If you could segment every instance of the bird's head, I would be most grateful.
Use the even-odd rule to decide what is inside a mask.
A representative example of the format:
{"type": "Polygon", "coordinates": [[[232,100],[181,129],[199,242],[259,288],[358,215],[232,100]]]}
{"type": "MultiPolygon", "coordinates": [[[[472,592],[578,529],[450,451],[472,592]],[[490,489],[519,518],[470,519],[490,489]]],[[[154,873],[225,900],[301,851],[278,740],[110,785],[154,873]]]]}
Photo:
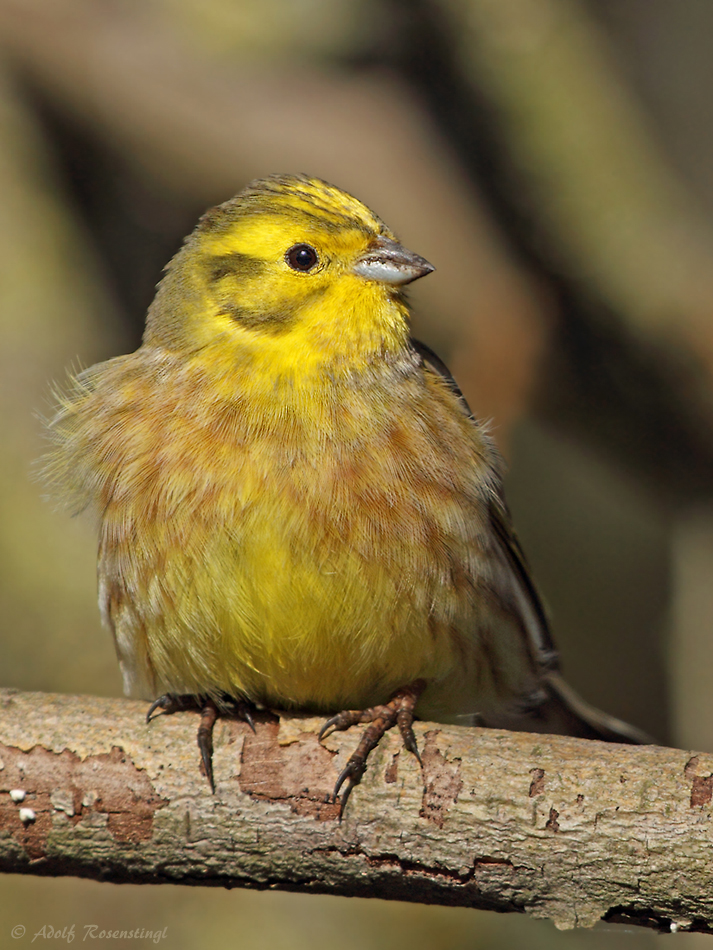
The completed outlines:
{"type": "Polygon", "coordinates": [[[190,352],[217,345],[240,351],[269,352],[271,359],[308,364],[328,353],[344,362],[376,355],[406,344],[408,312],[401,290],[404,285],[434,270],[427,261],[402,247],[382,221],[358,200],[326,182],[302,176],[275,176],[251,183],[241,194],[206,213],[168,268],[148,317],[145,342],[190,352]]]}

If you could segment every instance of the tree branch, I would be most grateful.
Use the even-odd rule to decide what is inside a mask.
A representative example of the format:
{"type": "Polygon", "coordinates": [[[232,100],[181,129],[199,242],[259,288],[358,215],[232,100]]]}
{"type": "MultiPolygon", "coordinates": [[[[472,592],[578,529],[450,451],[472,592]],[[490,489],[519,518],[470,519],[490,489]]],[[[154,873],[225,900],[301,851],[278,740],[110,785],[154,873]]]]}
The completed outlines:
{"type": "Polygon", "coordinates": [[[415,758],[403,750],[396,732],[390,733],[372,755],[365,779],[352,795],[342,822],[328,798],[338,773],[356,742],[356,729],[317,742],[317,718],[261,715],[254,735],[244,723],[222,719],[216,727],[214,760],[217,791],[213,797],[199,769],[196,742],[197,714],[181,713],[144,725],[145,703],[0,690],[0,871],[89,877],[100,880],[276,888],[478,907],[550,917],[559,927],[590,926],[601,918],[639,923],[664,929],[710,930],[713,923],[713,867],[710,863],[713,757],[657,747],[636,748],[575,739],[418,723],[416,729],[424,765],[423,778],[415,758]]]}

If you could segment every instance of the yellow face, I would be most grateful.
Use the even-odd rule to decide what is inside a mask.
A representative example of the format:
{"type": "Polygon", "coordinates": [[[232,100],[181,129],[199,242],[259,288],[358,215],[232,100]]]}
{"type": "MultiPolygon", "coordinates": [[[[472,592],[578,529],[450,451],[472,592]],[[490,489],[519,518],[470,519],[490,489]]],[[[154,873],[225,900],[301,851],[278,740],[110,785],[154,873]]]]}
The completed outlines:
{"type": "Polygon", "coordinates": [[[209,295],[218,306],[218,314],[226,316],[242,327],[265,333],[283,333],[292,329],[316,307],[342,305],[345,299],[358,300],[366,283],[350,270],[360,255],[364,253],[378,232],[346,225],[331,229],[327,223],[290,209],[284,212],[269,212],[241,217],[230,231],[215,236],[208,234],[199,242],[209,295]]]}
{"type": "Polygon", "coordinates": [[[433,269],[422,259],[400,247],[384,224],[360,202],[336,188],[313,178],[283,177],[259,181],[238,196],[207,213],[171,265],[150,313],[146,337],[170,338],[174,344],[193,351],[219,339],[251,349],[276,346],[297,359],[327,351],[336,353],[384,345],[406,334],[407,311],[399,287],[433,269]]]}

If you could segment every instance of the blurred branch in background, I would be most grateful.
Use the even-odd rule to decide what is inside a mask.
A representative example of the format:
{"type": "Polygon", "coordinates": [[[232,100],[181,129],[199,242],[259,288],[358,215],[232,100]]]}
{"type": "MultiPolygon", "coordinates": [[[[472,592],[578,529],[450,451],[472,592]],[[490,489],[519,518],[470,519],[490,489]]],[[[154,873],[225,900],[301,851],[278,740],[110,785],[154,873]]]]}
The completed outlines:
{"type": "MultiPolygon", "coordinates": [[[[554,350],[541,377],[538,404],[547,416],[617,455],[677,503],[694,491],[709,493],[713,471],[713,401],[711,393],[713,326],[713,227],[662,155],[601,34],[584,5],[573,0],[418,0],[414,4],[393,0],[410,40],[396,45],[398,62],[448,131],[465,168],[482,184],[492,210],[522,262],[547,288],[557,326],[554,350]]],[[[460,351],[457,366],[464,380],[473,372],[469,352],[460,351]]]]}

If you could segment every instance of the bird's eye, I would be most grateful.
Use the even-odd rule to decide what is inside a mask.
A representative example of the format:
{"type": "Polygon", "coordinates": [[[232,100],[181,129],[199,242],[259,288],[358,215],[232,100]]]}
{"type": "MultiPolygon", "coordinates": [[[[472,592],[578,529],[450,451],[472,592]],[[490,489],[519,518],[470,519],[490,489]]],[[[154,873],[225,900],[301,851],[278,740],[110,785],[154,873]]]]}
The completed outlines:
{"type": "Polygon", "coordinates": [[[308,244],[301,243],[293,246],[286,252],[285,259],[288,265],[295,270],[305,272],[310,270],[318,263],[318,256],[316,250],[308,244]]]}

